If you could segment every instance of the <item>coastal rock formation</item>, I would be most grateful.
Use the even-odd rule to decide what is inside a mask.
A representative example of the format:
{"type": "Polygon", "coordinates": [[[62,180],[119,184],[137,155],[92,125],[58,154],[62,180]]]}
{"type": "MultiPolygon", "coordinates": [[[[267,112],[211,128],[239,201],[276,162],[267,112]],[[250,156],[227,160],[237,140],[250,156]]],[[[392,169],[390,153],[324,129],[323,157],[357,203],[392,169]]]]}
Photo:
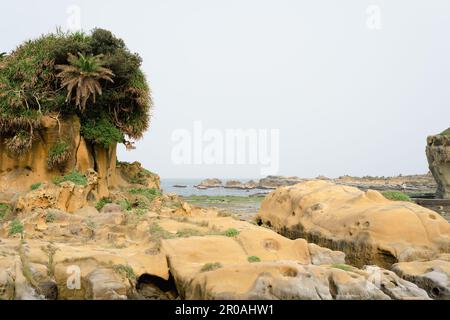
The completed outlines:
{"type": "Polygon", "coordinates": [[[443,299],[450,300],[450,253],[439,255],[436,259],[429,261],[424,261],[402,262],[393,265],[392,270],[394,271],[403,278],[409,281],[416,283],[420,287],[426,290],[430,296],[435,299],[443,299]]]}
{"type": "Polygon", "coordinates": [[[309,245],[302,238],[292,241],[275,234],[269,230],[243,225],[242,230],[234,239],[216,236],[204,237],[193,237],[186,239],[171,239],[163,241],[163,248],[168,258],[170,270],[174,277],[178,291],[183,299],[385,299],[428,299],[426,292],[410,282],[401,279],[392,272],[376,267],[360,269],[343,264],[344,255],[340,252],[309,245]],[[258,257],[260,262],[254,262],[248,257],[258,257]],[[217,251],[217,246],[221,248],[220,252],[217,251]]]}
{"type": "Polygon", "coordinates": [[[231,265],[211,271],[199,273],[193,277],[185,293],[187,299],[276,299],[291,300],[295,299],[302,300],[345,300],[356,299],[360,300],[373,299],[383,300],[396,299],[429,299],[425,291],[419,288],[414,284],[401,279],[393,273],[382,269],[378,269],[375,277],[373,271],[360,270],[350,267],[344,270],[340,266],[320,265],[302,265],[292,261],[275,261],[242,265],[231,265]]]}
{"type": "Polygon", "coordinates": [[[303,179],[296,177],[292,177],[272,176],[268,176],[265,178],[260,179],[257,187],[261,189],[275,189],[281,186],[288,186],[296,184],[305,181],[305,179],[303,179]]]}
{"type": "Polygon", "coordinates": [[[289,187],[281,187],[267,196],[262,204],[257,218],[260,223],[267,225],[289,238],[304,238],[309,241],[328,248],[345,252],[347,261],[356,266],[373,264],[388,268],[396,262],[411,261],[421,259],[431,259],[441,253],[450,251],[450,224],[437,213],[409,202],[391,201],[383,197],[379,192],[371,190],[364,192],[352,187],[336,185],[330,182],[317,180],[306,182],[289,187]]]}
{"type": "MultiPolygon", "coordinates": [[[[423,175],[409,175],[405,176],[401,175],[393,177],[379,177],[375,176],[355,177],[346,175],[333,179],[328,178],[324,176],[319,176],[314,179],[308,179],[296,177],[268,176],[257,181],[251,180],[245,183],[237,180],[233,180],[227,181],[223,187],[227,188],[242,189],[266,189],[268,190],[275,189],[281,186],[288,186],[307,181],[316,180],[326,180],[337,184],[351,186],[364,190],[371,189],[381,191],[393,191],[391,190],[425,193],[430,193],[436,189],[436,183],[431,172],[423,175]]],[[[201,186],[202,190],[208,188],[209,183],[207,183],[201,186]]],[[[220,185],[212,184],[212,187],[220,187],[220,185]]]]}
{"type": "MultiPolygon", "coordinates": [[[[434,177],[437,183],[437,189],[436,194],[438,198],[450,199],[450,134],[439,134],[441,135],[429,136],[427,139],[426,153],[429,166],[430,170],[434,177]]],[[[446,131],[450,133],[450,128],[446,131]]]]}
{"type": "MultiPolygon", "coordinates": [[[[100,210],[87,206],[70,213],[55,208],[35,207],[17,216],[16,220],[0,223],[0,297],[6,299],[194,299],[202,298],[215,299],[227,298],[296,299],[428,299],[427,294],[408,281],[400,279],[386,270],[359,269],[346,265],[344,253],[309,244],[303,239],[290,240],[271,230],[229,217],[223,217],[215,210],[193,207],[183,203],[175,196],[157,196],[147,211],[133,206],[131,195],[112,194],[117,202],[104,205],[100,210]],[[17,220],[23,228],[17,232],[17,220]]],[[[57,201],[50,206],[57,207],[57,201]]]]}
{"type": "Polygon", "coordinates": [[[0,136],[0,191],[17,192],[28,191],[33,184],[52,182],[55,178],[74,171],[82,173],[95,171],[97,182],[91,186],[97,199],[108,196],[110,189],[135,183],[150,187],[159,188],[159,176],[142,168],[138,162],[132,164],[120,163],[116,166],[116,144],[106,148],[97,144],[92,144],[85,140],[80,131],[80,119],[76,116],[70,116],[63,118],[48,116],[43,116],[38,131],[39,139],[34,139],[30,150],[20,157],[14,156],[7,150],[5,137],[0,136]],[[61,165],[49,167],[49,155],[52,149],[60,141],[65,141],[67,158],[61,165]]]}
{"type": "Polygon", "coordinates": [[[116,168],[117,176],[117,181],[119,185],[137,184],[143,186],[147,188],[151,188],[160,189],[160,177],[156,174],[142,167],[141,163],[136,161],[132,163],[122,162],[118,162],[116,168]]]}
{"type": "Polygon", "coordinates": [[[108,188],[115,186],[116,149],[115,145],[107,149],[89,144],[81,135],[80,130],[81,126],[78,116],[69,116],[63,119],[49,116],[43,116],[38,131],[39,139],[34,139],[30,150],[25,154],[19,157],[14,156],[7,150],[5,137],[0,137],[0,190],[27,191],[32,184],[52,181],[56,177],[74,171],[85,172],[89,169],[95,170],[98,174],[97,192],[100,197],[108,195],[108,188]],[[64,163],[57,166],[49,167],[49,154],[52,148],[62,139],[67,146],[67,158],[64,163]]]}
{"type": "Polygon", "coordinates": [[[255,181],[251,180],[245,183],[238,180],[230,180],[225,183],[224,188],[241,189],[247,190],[256,188],[257,187],[257,183],[255,181]]]}
{"type": "Polygon", "coordinates": [[[200,189],[212,188],[223,187],[221,179],[213,178],[211,179],[206,179],[201,181],[196,187],[200,189]]]}

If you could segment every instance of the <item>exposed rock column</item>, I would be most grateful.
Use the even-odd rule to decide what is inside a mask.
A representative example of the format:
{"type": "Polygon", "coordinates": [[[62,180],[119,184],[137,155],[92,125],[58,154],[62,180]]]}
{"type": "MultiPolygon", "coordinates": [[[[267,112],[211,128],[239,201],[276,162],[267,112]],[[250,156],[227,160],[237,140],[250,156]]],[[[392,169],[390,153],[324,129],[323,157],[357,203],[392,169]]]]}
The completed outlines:
{"type": "Polygon", "coordinates": [[[444,135],[435,135],[427,137],[427,144],[426,151],[427,159],[429,164],[429,168],[438,185],[436,194],[438,198],[446,199],[450,199],[450,136],[444,135]]]}

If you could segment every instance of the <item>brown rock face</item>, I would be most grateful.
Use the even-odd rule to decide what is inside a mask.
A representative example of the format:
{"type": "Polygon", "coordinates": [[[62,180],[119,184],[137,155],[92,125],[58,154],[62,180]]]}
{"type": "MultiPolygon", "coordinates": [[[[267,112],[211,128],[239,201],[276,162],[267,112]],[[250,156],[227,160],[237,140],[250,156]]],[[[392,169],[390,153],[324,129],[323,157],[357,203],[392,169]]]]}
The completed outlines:
{"type": "Polygon", "coordinates": [[[268,195],[262,204],[258,215],[260,222],[271,226],[277,231],[291,238],[304,238],[321,246],[345,252],[347,260],[358,267],[367,264],[375,264],[386,268],[399,261],[411,261],[421,259],[429,259],[442,252],[448,252],[450,248],[450,224],[437,213],[409,202],[391,201],[383,197],[379,192],[371,190],[364,192],[352,187],[336,185],[330,182],[316,180],[298,184],[290,187],[282,187],[268,195]]]}
{"type": "Polygon", "coordinates": [[[0,137],[0,191],[6,190],[25,191],[29,190],[31,184],[52,181],[53,178],[69,172],[76,171],[84,173],[89,169],[94,169],[98,174],[97,192],[100,197],[108,195],[108,187],[115,187],[116,147],[115,145],[107,149],[98,146],[94,146],[89,143],[81,136],[80,131],[81,126],[78,116],[72,116],[58,120],[47,116],[42,118],[42,125],[38,133],[39,138],[34,140],[32,146],[31,150],[21,157],[14,157],[7,150],[4,137],[0,137]],[[69,150],[70,156],[63,168],[55,168],[49,169],[47,162],[48,155],[52,146],[61,138],[69,145],[69,150]]]}
{"type": "MultiPolygon", "coordinates": [[[[0,137],[0,192],[9,191],[21,192],[29,191],[31,184],[50,182],[56,177],[75,171],[88,175],[89,181],[89,172],[96,172],[95,183],[90,183],[92,191],[96,198],[107,197],[111,188],[133,184],[138,184],[159,189],[159,176],[143,169],[138,162],[130,164],[121,163],[116,165],[116,144],[107,148],[92,144],[85,140],[80,133],[80,120],[76,115],[60,119],[48,116],[44,116],[41,122],[41,127],[38,132],[38,139],[34,140],[30,151],[19,157],[11,155],[6,148],[4,137],[0,137]],[[69,158],[62,167],[49,168],[47,161],[50,149],[61,139],[68,144],[69,158]]],[[[68,189],[69,193],[73,191],[68,189]]]]}
{"type": "Polygon", "coordinates": [[[444,135],[436,135],[434,136],[428,136],[427,141],[426,154],[430,169],[438,185],[437,190],[437,198],[450,199],[450,136],[444,135]]]}

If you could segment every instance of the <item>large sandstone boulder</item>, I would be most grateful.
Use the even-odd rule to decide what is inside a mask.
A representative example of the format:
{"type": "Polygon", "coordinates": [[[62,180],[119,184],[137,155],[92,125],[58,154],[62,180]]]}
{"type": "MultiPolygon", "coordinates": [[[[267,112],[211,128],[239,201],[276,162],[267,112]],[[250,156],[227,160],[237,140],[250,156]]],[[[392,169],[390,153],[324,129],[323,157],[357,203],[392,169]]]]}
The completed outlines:
{"type": "Polygon", "coordinates": [[[322,181],[310,181],[288,187],[281,187],[267,196],[262,204],[257,218],[259,222],[267,225],[289,238],[302,238],[328,248],[345,252],[348,261],[357,266],[362,266],[366,264],[374,264],[385,267],[390,267],[393,263],[433,257],[442,252],[450,252],[450,224],[437,213],[409,202],[396,202],[385,199],[379,192],[371,190],[364,192],[352,187],[336,185],[330,182],[322,181]]]}
{"type": "Polygon", "coordinates": [[[163,249],[167,256],[170,270],[173,275],[180,296],[185,299],[323,299],[428,299],[426,292],[408,281],[401,279],[392,272],[375,267],[362,270],[343,264],[343,254],[315,246],[309,246],[303,239],[289,240],[273,233],[269,230],[263,230],[259,228],[251,228],[241,232],[235,239],[221,236],[193,237],[186,239],[172,239],[163,241],[163,249]],[[261,262],[253,262],[249,257],[259,257],[261,262]]]}
{"type": "Polygon", "coordinates": [[[445,299],[450,300],[450,254],[442,254],[435,259],[430,261],[424,261],[402,262],[395,264],[392,269],[394,271],[403,278],[407,280],[415,283],[420,287],[426,290],[431,297],[437,299],[445,299]]]}
{"type": "Polygon", "coordinates": [[[439,134],[441,135],[429,136],[427,139],[427,143],[426,152],[427,158],[429,165],[430,170],[434,177],[437,183],[437,198],[450,199],[450,135],[439,134]]]}

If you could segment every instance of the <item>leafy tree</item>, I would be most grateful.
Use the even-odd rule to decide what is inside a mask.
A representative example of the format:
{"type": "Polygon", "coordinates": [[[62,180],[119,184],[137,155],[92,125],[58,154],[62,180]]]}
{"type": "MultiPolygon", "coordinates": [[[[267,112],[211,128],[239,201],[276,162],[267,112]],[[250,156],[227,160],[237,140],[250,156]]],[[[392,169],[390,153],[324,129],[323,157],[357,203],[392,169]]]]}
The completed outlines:
{"type": "Polygon", "coordinates": [[[37,140],[43,116],[58,116],[62,118],[77,115],[81,123],[81,133],[89,142],[106,148],[116,143],[132,144],[128,139],[140,139],[149,126],[152,103],[151,92],[144,74],[141,69],[142,60],[138,54],[130,52],[122,39],[115,37],[109,30],[95,29],[90,33],[77,32],[69,33],[58,31],[23,43],[10,53],[0,58],[0,133],[7,143],[12,154],[20,156],[29,151],[33,142],[37,140]]]}

